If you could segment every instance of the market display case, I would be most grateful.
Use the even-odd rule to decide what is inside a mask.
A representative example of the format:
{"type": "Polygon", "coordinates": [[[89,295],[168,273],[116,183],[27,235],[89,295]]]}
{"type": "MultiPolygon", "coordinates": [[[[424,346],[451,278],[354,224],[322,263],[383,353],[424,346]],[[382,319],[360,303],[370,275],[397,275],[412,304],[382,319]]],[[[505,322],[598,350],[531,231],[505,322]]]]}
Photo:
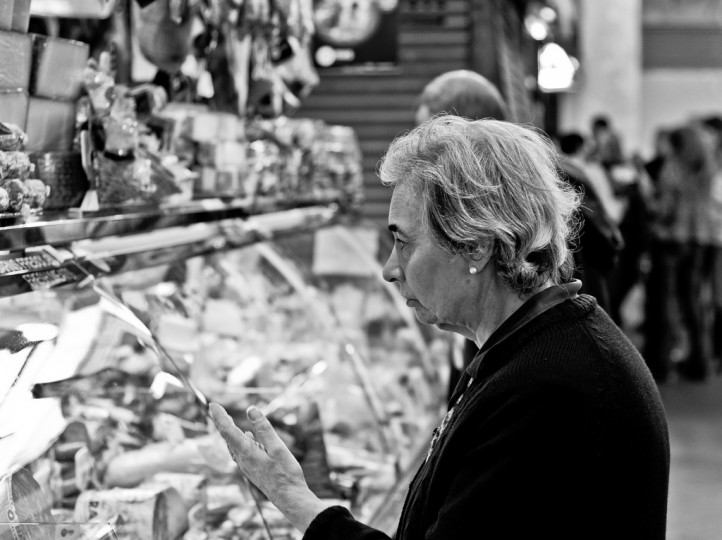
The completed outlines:
{"type": "Polygon", "coordinates": [[[31,227],[11,224],[0,231],[13,248],[3,252],[0,286],[2,316],[0,402],[1,538],[294,538],[298,536],[285,519],[240,475],[205,413],[208,401],[220,402],[243,429],[247,405],[261,406],[301,464],[311,489],[319,496],[348,506],[358,517],[391,533],[409,472],[415,468],[441,411],[442,379],[432,354],[433,336],[423,335],[393,287],[383,283],[374,253],[374,228],[349,218],[335,203],[253,214],[231,202],[207,202],[181,210],[38,222],[31,227]]]}
{"type": "Polygon", "coordinates": [[[293,114],[319,80],[310,57],[314,26],[312,3],[304,1],[164,0],[50,1],[2,0],[0,10],[0,52],[5,70],[0,84],[0,539],[280,539],[298,537],[284,517],[239,473],[207,414],[210,400],[223,404],[241,428],[246,428],[245,409],[253,403],[263,409],[302,466],[310,487],[318,496],[347,506],[362,520],[392,534],[409,477],[422,458],[442,408],[446,340],[420,327],[394,287],[382,281],[377,251],[385,236],[359,218],[363,196],[362,153],[353,129],[293,114]]]}

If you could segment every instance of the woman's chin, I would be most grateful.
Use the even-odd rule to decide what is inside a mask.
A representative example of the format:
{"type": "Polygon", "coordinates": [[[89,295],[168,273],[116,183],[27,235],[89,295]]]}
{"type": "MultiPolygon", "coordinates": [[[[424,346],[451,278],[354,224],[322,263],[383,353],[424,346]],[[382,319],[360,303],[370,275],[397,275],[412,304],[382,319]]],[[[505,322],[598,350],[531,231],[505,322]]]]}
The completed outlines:
{"type": "Polygon", "coordinates": [[[438,322],[437,318],[434,314],[427,310],[423,308],[419,307],[414,308],[415,315],[418,321],[423,324],[430,325],[434,325],[438,322]]]}

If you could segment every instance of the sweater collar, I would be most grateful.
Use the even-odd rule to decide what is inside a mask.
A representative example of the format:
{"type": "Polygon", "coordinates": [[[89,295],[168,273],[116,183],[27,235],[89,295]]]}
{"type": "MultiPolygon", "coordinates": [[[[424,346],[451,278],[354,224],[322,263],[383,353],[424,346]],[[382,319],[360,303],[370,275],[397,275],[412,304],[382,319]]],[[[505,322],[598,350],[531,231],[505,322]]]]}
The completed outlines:
{"type": "Polygon", "coordinates": [[[530,298],[500,325],[483,345],[465,371],[471,377],[476,378],[483,360],[490,350],[503,342],[536,317],[564,301],[577,297],[582,284],[580,280],[574,280],[568,283],[552,286],[536,294],[530,298]]]}

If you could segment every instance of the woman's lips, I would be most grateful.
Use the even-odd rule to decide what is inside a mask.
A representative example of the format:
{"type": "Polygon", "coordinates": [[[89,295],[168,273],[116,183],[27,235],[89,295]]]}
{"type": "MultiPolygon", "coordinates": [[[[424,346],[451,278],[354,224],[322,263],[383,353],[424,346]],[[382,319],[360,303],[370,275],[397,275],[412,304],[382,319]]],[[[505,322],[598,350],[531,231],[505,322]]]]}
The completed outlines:
{"type": "Polygon", "coordinates": [[[414,299],[407,299],[406,301],[406,305],[410,307],[414,307],[420,305],[418,301],[414,299]]]}

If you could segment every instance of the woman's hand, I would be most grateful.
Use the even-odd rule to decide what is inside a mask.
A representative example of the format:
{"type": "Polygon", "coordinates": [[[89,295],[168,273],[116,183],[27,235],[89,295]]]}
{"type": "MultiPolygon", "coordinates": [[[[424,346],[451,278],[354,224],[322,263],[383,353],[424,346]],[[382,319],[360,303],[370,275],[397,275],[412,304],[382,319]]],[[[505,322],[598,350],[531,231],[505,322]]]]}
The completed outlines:
{"type": "Polygon", "coordinates": [[[220,405],[213,402],[210,406],[210,414],[215,424],[226,443],[233,459],[241,471],[289,520],[300,531],[305,532],[311,522],[319,513],[330,505],[325,504],[313,494],[306,484],[300,464],[281,440],[269,422],[259,409],[254,406],[248,408],[247,415],[252,424],[252,432],[245,433],[236,426],[231,418],[220,405]]]}

